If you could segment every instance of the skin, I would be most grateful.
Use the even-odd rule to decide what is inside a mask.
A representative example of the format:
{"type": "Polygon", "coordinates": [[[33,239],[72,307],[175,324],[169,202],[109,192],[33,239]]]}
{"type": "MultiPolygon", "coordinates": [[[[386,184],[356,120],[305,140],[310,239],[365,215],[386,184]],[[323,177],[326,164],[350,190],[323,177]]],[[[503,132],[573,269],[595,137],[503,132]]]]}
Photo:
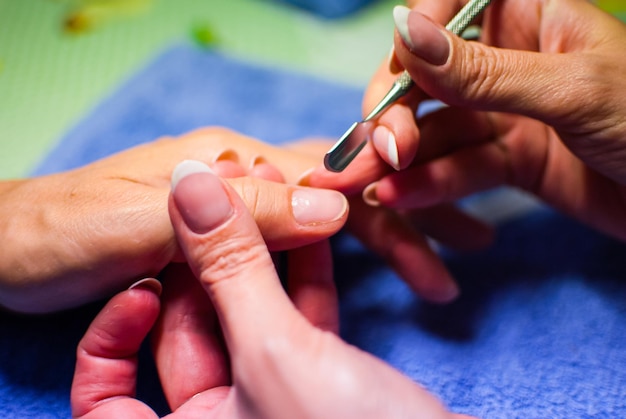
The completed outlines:
{"type": "Polygon", "coordinates": [[[139,278],[156,275],[170,263],[184,260],[174,236],[166,205],[170,187],[170,176],[175,165],[184,159],[195,158],[209,163],[225,177],[236,177],[229,180],[250,208],[271,249],[276,251],[285,249],[285,238],[289,237],[289,246],[299,246],[318,241],[335,233],[346,223],[347,211],[335,220],[314,225],[300,225],[293,217],[290,204],[293,192],[301,187],[279,183],[287,179],[295,180],[310,164],[310,157],[273,147],[224,129],[215,128],[197,131],[176,139],[166,138],[128,150],[78,169],[49,176],[3,183],[0,189],[0,231],[3,238],[11,243],[0,255],[0,305],[10,310],[32,313],[44,313],[77,306],[112,294],[127,287],[139,278]],[[282,163],[280,172],[266,161],[262,154],[282,163]]]}
{"type": "MultiPolygon", "coordinates": [[[[329,222],[306,226],[296,222],[290,209],[293,192],[308,185],[306,173],[320,162],[329,142],[320,140],[312,140],[276,147],[222,128],[206,128],[175,138],[163,138],[119,153],[74,170],[36,178],[2,182],[0,188],[0,234],[11,245],[0,254],[0,306],[13,311],[28,313],[46,313],[73,307],[114,294],[140,278],[156,275],[172,262],[183,262],[183,257],[176,242],[166,208],[170,176],[175,165],[184,159],[198,159],[209,164],[237,190],[252,213],[271,250],[278,251],[313,243],[338,232],[346,223],[348,212],[329,222]]],[[[428,246],[418,228],[427,223],[432,233],[462,247],[468,241],[458,240],[438,214],[425,210],[411,222],[401,220],[395,212],[384,208],[375,209],[364,205],[359,193],[348,196],[351,208],[348,228],[370,248],[381,255],[425,299],[442,302],[454,298],[458,291],[442,262],[428,246]]]]}
{"type": "MultiPolygon", "coordinates": [[[[176,367],[165,371],[173,379],[164,381],[164,387],[174,411],[171,417],[242,418],[381,418],[415,417],[444,418],[458,417],[446,411],[440,402],[421,387],[379,360],[342,341],[333,333],[315,326],[325,322],[322,311],[310,310],[306,316],[297,309],[303,305],[301,299],[290,300],[281,286],[271,258],[256,224],[237,194],[225,184],[203,197],[187,193],[194,182],[205,182],[210,175],[191,175],[181,180],[170,198],[170,212],[175,231],[199,287],[203,288],[215,311],[230,361],[230,373],[224,373],[222,347],[214,344],[192,346],[196,356],[179,357],[176,367]],[[216,209],[208,218],[221,220],[209,228],[198,229],[198,218],[188,211],[201,201],[203,207],[216,209]],[[229,201],[231,211],[226,216],[216,208],[215,202],[229,201]],[[193,369],[203,371],[204,379],[194,374],[193,369]],[[183,390],[177,383],[187,380],[183,390]]],[[[93,322],[78,347],[77,364],[72,391],[72,409],[74,417],[156,417],[149,407],[133,398],[137,364],[136,357],[141,341],[157,318],[159,311],[158,285],[145,284],[115,296],[93,322]]],[[[301,296],[310,292],[325,294],[331,289],[322,284],[333,282],[330,255],[325,243],[321,242],[299,250],[300,262],[289,274],[306,278],[298,292],[301,296]]],[[[163,345],[168,333],[159,333],[156,345],[163,345]]],[[[167,297],[162,304],[171,304],[167,297]]]]}
{"type": "MultiPolygon", "coordinates": [[[[408,48],[397,32],[391,68],[386,62],[373,79],[364,100],[364,108],[371,108],[401,70],[406,69],[419,86],[408,99],[391,107],[379,121],[395,132],[403,171],[392,173],[374,165],[375,155],[384,155],[385,151],[372,149],[354,162],[356,173],[361,166],[364,176],[340,179],[343,188],[359,188],[376,181],[369,191],[381,205],[397,209],[413,209],[453,202],[467,195],[502,185],[510,185],[530,192],[562,212],[621,240],[626,240],[625,170],[626,152],[626,56],[621,53],[626,45],[626,25],[584,0],[558,0],[544,1],[506,0],[492,3],[483,16],[480,42],[465,41],[444,31],[450,46],[448,60],[440,65],[430,64],[408,48]],[[412,116],[421,100],[431,97],[439,99],[451,106],[417,120],[412,116]]],[[[420,0],[410,5],[443,27],[463,3],[455,0],[420,0]]],[[[320,173],[315,185],[333,188],[333,179],[320,173]]],[[[419,38],[421,27],[412,24],[409,16],[409,33],[419,38]]]]}
{"type": "MultiPolygon", "coordinates": [[[[624,236],[623,198],[624,82],[624,58],[614,52],[623,50],[624,26],[581,0],[534,1],[511,0],[489,10],[483,21],[483,46],[449,37],[453,52],[445,65],[431,66],[413,55],[396,36],[396,61],[410,72],[421,88],[407,101],[389,110],[385,118],[397,135],[404,171],[392,174],[371,146],[358,158],[358,169],[339,178],[316,171],[309,178],[311,184],[336,184],[344,190],[358,191],[369,182],[377,180],[376,197],[388,207],[414,208],[453,200],[468,193],[505,183],[525,188],[565,211],[623,240],[624,236]],[[430,96],[444,99],[454,106],[424,118],[416,124],[412,114],[417,101],[430,96]],[[563,68],[572,69],[574,77],[562,77],[563,68]],[[539,49],[542,55],[520,52],[539,49]],[[453,118],[458,124],[445,123],[453,118]]],[[[181,395],[176,387],[165,391],[177,415],[211,417],[408,417],[419,412],[426,417],[450,417],[438,401],[387,366],[340,341],[334,334],[316,328],[318,309],[309,311],[306,319],[285,296],[259,234],[236,194],[225,188],[234,212],[209,231],[191,231],[182,215],[185,200],[170,198],[171,220],[192,270],[216,310],[211,325],[215,331],[217,318],[230,361],[229,374],[218,368],[203,368],[216,374],[214,383],[195,386],[192,378],[181,395]],[[217,260],[230,260],[232,264],[215,269],[217,260]],[[231,245],[216,245],[232,239],[231,245]]],[[[136,376],[136,355],[141,339],[158,318],[159,302],[154,289],[133,289],[117,296],[94,322],[79,346],[72,402],[75,417],[98,417],[133,413],[138,417],[154,417],[149,408],[132,398],[136,376]]],[[[444,23],[460,6],[457,1],[423,0],[412,4],[437,22],[444,23]]],[[[205,345],[204,356],[196,354],[188,358],[223,365],[225,357],[213,355],[222,345],[218,339],[205,345]]],[[[325,256],[320,244],[306,249],[320,267],[325,256]]],[[[184,355],[179,361],[182,368],[168,372],[188,370],[184,355]]]]}

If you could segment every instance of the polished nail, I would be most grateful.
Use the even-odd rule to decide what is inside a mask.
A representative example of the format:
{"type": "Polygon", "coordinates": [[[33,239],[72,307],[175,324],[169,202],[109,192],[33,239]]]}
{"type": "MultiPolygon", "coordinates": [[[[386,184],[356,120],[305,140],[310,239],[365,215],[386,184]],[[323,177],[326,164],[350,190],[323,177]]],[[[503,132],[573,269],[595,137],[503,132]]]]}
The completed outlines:
{"type": "Polygon", "coordinates": [[[160,296],[162,292],[162,285],[157,279],[153,278],[145,278],[138,281],[133,284],[128,288],[129,290],[136,289],[146,289],[150,290],[154,292],[160,296]]]}
{"type": "Polygon", "coordinates": [[[332,222],[338,220],[346,213],[348,204],[346,199],[342,193],[333,190],[310,188],[298,188],[293,190],[291,201],[293,214],[296,222],[302,225],[311,225],[332,222]]]}
{"type": "Polygon", "coordinates": [[[228,219],[233,212],[232,205],[221,181],[207,165],[201,162],[192,160],[185,160],[176,167],[172,175],[172,191],[174,202],[187,226],[193,231],[200,234],[210,231],[228,219]]]}
{"type": "Polygon", "coordinates": [[[362,194],[362,197],[365,203],[373,207],[377,207],[381,205],[381,204],[377,196],[376,189],[377,191],[378,182],[374,182],[365,187],[362,194]]]}
{"type": "Polygon", "coordinates": [[[400,170],[400,166],[398,150],[395,136],[387,127],[380,125],[373,131],[372,139],[378,151],[384,154],[382,157],[396,170],[400,170]]]}
{"type": "Polygon", "coordinates": [[[448,39],[445,34],[443,29],[438,26],[431,20],[421,13],[411,10],[404,6],[395,6],[393,13],[396,29],[406,45],[413,53],[433,65],[442,65],[447,62],[450,51],[450,47],[448,39]]]}

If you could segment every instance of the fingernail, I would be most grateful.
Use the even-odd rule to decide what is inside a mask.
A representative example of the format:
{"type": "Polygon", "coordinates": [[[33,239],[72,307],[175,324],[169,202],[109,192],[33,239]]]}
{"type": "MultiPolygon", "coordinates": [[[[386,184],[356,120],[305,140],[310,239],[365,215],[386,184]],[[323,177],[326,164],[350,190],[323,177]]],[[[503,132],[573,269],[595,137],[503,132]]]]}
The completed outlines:
{"type": "Polygon", "coordinates": [[[145,278],[138,281],[133,284],[128,288],[129,290],[136,289],[146,289],[150,290],[154,292],[160,296],[162,292],[162,285],[157,279],[153,278],[145,278]]]}
{"type": "Polygon", "coordinates": [[[380,124],[373,132],[372,138],[377,150],[384,154],[382,157],[396,170],[400,170],[400,166],[398,150],[395,135],[386,127],[380,124]]]}
{"type": "Polygon", "coordinates": [[[310,188],[298,188],[293,190],[291,201],[292,209],[295,220],[302,225],[311,225],[331,222],[337,220],[343,216],[347,210],[347,201],[343,194],[333,190],[310,188]]]}
{"type": "Polygon", "coordinates": [[[310,179],[311,175],[315,169],[316,168],[310,168],[302,173],[298,178],[296,181],[296,185],[301,186],[310,186],[310,179]]]}
{"type": "Polygon", "coordinates": [[[380,206],[380,202],[377,197],[376,191],[378,183],[379,182],[375,182],[370,184],[363,190],[362,197],[365,203],[373,207],[377,207],[380,206]]]}
{"type": "Polygon", "coordinates": [[[172,191],[174,202],[187,226],[194,232],[200,234],[206,233],[221,224],[229,218],[233,212],[232,205],[221,181],[207,165],[201,162],[192,160],[185,160],[177,165],[172,175],[172,191]]]}
{"type": "Polygon", "coordinates": [[[397,74],[403,71],[403,69],[395,53],[395,47],[393,44],[392,47],[388,57],[388,63],[389,71],[393,74],[397,74]]]}
{"type": "Polygon", "coordinates": [[[255,156],[255,157],[251,159],[249,170],[251,170],[256,166],[262,164],[267,164],[269,163],[267,159],[265,157],[261,156],[255,156]]]}
{"type": "Polygon", "coordinates": [[[239,163],[239,156],[237,152],[231,149],[226,149],[217,154],[214,158],[212,162],[215,163],[219,161],[231,161],[237,163],[239,163]]]}
{"type": "Polygon", "coordinates": [[[396,6],[393,10],[394,19],[397,30],[407,47],[416,55],[428,62],[434,65],[442,65],[447,62],[450,50],[449,41],[442,29],[431,20],[421,13],[413,11],[404,6],[396,6]]]}

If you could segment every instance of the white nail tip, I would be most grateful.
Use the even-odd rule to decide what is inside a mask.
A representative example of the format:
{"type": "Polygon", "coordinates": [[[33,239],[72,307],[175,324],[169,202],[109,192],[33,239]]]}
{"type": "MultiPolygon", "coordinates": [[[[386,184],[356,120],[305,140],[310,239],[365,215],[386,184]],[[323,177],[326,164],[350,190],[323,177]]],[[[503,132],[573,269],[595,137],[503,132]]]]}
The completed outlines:
{"type": "Polygon", "coordinates": [[[171,189],[174,190],[176,186],[183,178],[192,174],[199,173],[215,173],[206,164],[200,161],[194,160],[184,160],[178,164],[175,168],[172,173],[171,180],[171,189]]]}
{"type": "Polygon", "coordinates": [[[396,28],[398,32],[402,38],[409,48],[412,48],[413,46],[409,33],[408,22],[409,14],[411,11],[408,7],[404,6],[395,6],[393,10],[393,15],[396,28]]]}
{"type": "Polygon", "coordinates": [[[400,170],[399,155],[397,145],[394,134],[390,131],[388,136],[387,147],[387,151],[389,162],[395,170],[400,170]]]}

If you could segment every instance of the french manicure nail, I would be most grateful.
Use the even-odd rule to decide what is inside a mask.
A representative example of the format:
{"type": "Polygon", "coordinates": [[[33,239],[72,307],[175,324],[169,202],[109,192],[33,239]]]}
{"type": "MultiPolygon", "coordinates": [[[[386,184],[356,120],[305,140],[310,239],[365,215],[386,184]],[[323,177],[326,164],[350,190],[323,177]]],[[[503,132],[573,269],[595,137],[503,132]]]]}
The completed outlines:
{"type": "Polygon", "coordinates": [[[326,223],[335,221],[342,217],[347,211],[347,201],[343,194],[333,190],[310,188],[297,188],[293,190],[291,202],[293,214],[296,222],[302,225],[310,225],[326,223]]]}
{"type": "Polygon", "coordinates": [[[400,170],[400,166],[398,150],[395,136],[387,127],[380,125],[373,131],[372,139],[377,150],[384,154],[382,157],[396,170],[400,170]]]}
{"type": "Polygon", "coordinates": [[[376,192],[378,182],[373,182],[363,189],[362,197],[365,203],[373,207],[377,207],[380,206],[380,202],[378,199],[376,192]]]}
{"type": "Polygon", "coordinates": [[[202,234],[213,229],[228,219],[233,212],[232,205],[221,181],[207,165],[201,162],[192,160],[185,160],[177,165],[172,175],[172,191],[174,202],[187,226],[195,233],[202,234]]]}
{"type": "Polygon", "coordinates": [[[450,51],[450,47],[449,42],[442,28],[438,27],[434,22],[421,13],[413,11],[404,6],[396,6],[393,10],[393,14],[396,27],[399,34],[408,48],[416,55],[433,65],[442,65],[447,62],[450,51]]]}
{"type": "Polygon", "coordinates": [[[151,290],[160,296],[162,292],[162,285],[157,279],[153,278],[145,278],[138,281],[133,284],[128,288],[129,290],[142,288],[151,290]]]}

